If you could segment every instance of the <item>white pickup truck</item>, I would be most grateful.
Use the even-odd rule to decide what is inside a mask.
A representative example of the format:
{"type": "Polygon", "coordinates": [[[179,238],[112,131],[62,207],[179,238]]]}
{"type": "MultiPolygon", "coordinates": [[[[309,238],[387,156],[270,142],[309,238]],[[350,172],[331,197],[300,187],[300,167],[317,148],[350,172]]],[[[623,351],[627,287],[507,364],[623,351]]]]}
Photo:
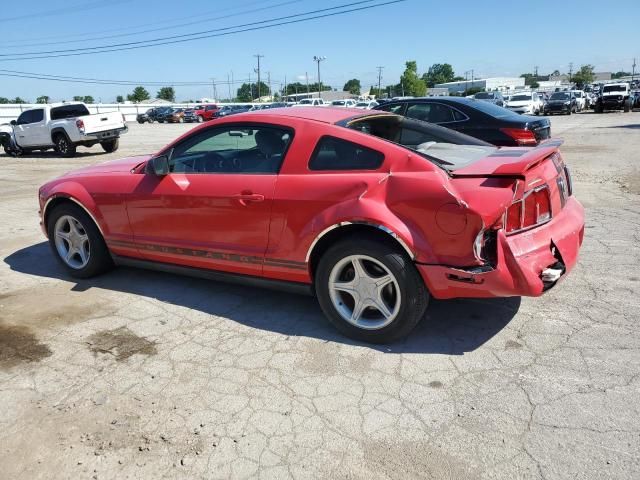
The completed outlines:
{"type": "Polygon", "coordinates": [[[91,114],[84,103],[64,103],[48,105],[23,111],[17,119],[5,125],[0,125],[0,143],[7,154],[17,155],[36,150],[44,151],[52,148],[60,155],[64,157],[71,157],[75,155],[77,146],[91,147],[99,143],[106,153],[110,153],[117,150],[119,143],[119,136],[127,131],[124,115],[119,112],[112,112],[91,114]]]}

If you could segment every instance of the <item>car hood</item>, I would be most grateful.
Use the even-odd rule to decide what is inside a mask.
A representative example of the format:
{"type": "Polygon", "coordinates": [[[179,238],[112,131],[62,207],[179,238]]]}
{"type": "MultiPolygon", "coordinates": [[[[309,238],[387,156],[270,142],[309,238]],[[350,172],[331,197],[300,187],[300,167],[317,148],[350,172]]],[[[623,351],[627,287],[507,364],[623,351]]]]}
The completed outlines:
{"type": "Polygon", "coordinates": [[[88,166],[68,172],[64,176],[84,175],[88,175],[112,173],[119,173],[130,172],[135,167],[141,163],[146,161],[152,157],[152,155],[141,155],[97,164],[88,166]]]}

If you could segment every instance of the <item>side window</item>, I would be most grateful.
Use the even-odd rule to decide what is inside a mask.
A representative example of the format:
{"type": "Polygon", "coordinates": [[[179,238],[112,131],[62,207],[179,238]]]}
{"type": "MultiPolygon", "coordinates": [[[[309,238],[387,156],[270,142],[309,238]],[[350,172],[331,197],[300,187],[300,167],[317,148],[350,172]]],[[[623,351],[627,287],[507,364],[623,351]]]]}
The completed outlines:
{"type": "Polygon", "coordinates": [[[37,123],[43,121],[44,117],[44,111],[43,109],[39,109],[37,110],[32,110],[31,115],[30,123],[37,123]]]}
{"type": "Polygon", "coordinates": [[[208,129],[189,137],[176,146],[170,154],[170,172],[177,173],[204,174],[221,174],[225,173],[246,174],[277,174],[283,161],[287,149],[293,139],[293,131],[283,128],[267,126],[256,126],[239,125],[208,129]]]}
{"type": "Polygon", "coordinates": [[[21,113],[17,120],[17,125],[22,125],[30,123],[31,115],[31,111],[26,111],[21,113]]]}
{"type": "Polygon", "coordinates": [[[416,104],[410,105],[405,116],[428,122],[437,124],[451,122],[455,120],[453,110],[443,104],[435,103],[420,103],[416,104]]]}
{"type": "Polygon", "coordinates": [[[453,115],[454,121],[458,122],[459,121],[465,121],[469,118],[468,117],[459,111],[455,109],[451,109],[453,115]]]}
{"type": "Polygon", "coordinates": [[[376,107],[376,109],[401,115],[403,114],[405,104],[401,103],[399,104],[392,104],[390,105],[386,104],[376,107]]]}
{"type": "Polygon", "coordinates": [[[409,104],[405,116],[419,120],[426,121],[430,121],[429,118],[432,105],[425,103],[416,103],[414,104],[409,104]]]}
{"type": "Polygon", "coordinates": [[[347,170],[376,170],[381,166],[384,160],[384,155],[380,152],[374,150],[352,142],[329,136],[323,136],[318,142],[309,162],[309,169],[316,171],[347,170]]]}

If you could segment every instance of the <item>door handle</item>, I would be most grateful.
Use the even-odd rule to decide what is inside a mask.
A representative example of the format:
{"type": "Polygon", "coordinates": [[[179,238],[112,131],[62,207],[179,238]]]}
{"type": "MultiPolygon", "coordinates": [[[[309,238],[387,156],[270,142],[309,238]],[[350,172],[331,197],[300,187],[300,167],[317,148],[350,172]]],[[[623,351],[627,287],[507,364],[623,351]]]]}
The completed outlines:
{"type": "Polygon", "coordinates": [[[242,205],[246,205],[246,203],[251,202],[260,202],[264,201],[265,197],[261,194],[245,193],[239,193],[241,194],[236,194],[232,196],[232,198],[239,201],[242,205]]]}

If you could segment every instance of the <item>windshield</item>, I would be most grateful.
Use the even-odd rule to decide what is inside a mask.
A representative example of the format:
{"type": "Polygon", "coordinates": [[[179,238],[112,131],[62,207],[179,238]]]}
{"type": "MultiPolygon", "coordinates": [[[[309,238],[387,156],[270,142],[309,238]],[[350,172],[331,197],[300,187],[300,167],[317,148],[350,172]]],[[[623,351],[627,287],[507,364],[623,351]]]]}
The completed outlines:
{"type": "Polygon", "coordinates": [[[553,93],[550,98],[552,100],[569,100],[570,98],[569,94],[564,92],[555,92],[557,93],[553,93]]]}
{"type": "Polygon", "coordinates": [[[308,104],[312,104],[313,101],[310,99],[304,99],[300,101],[299,104],[303,105],[308,104]]]}
{"type": "Polygon", "coordinates": [[[344,100],[340,100],[338,101],[334,101],[333,100],[332,105],[341,106],[346,105],[346,102],[344,100]]]}
{"type": "Polygon", "coordinates": [[[603,88],[603,92],[622,92],[626,91],[626,86],[624,85],[605,85],[603,88]]]}
{"type": "Polygon", "coordinates": [[[396,115],[377,115],[371,116],[361,116],[338,124],[340,125],[394,143],[413,151],[445,170],[452,171],[466,166],[497,151],[496,147],[480,140],[449,129],[425,122],[396,115]]]}
{"type": "Polygon", "coordinates": [[[366,107],[370,104],[367,102],[360,102],[356,104],[356,106],[361,107],[366,107]]]}
{"type": "Polygon", "coordinates": [[[493,99],[494,97],[495,96],[491,93],[485,92],[481,92],[476,94],[475,93],[475,98],[478,99],[493,99]]]}
{"type": "Polygon", "coordinates": [[[531,96],[529,95],[515,95],[509,99],[512,101],[526,101],[531,100],[531,96]]]}

